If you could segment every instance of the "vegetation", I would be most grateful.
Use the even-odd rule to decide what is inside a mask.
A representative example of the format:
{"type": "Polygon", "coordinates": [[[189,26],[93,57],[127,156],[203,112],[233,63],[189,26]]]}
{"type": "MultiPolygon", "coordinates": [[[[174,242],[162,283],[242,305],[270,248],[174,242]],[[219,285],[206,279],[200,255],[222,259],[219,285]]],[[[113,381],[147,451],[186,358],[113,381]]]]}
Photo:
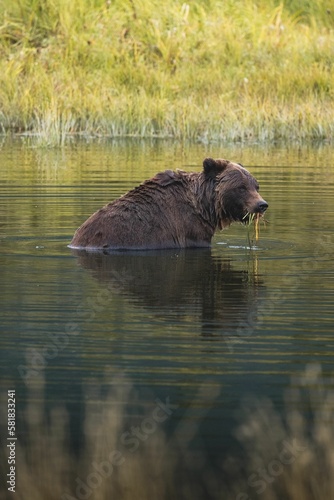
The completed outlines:
{"type": "MultiPolygon", "coordinates": [[[[197,418],[182,417],[172,432],[167,432],[168,420],[154,423],[152,416],[155,406],[153,394],[152,401],[141,402],[140,397],[129,379],[114,377],[105,396],[106,387],[98,383],[89,390],[86,386],[84,397],[85,401],[81,417],[75,416],[75,430],[82,433],[79,449],[74,450],[71,441],[70,418],[68,411],[60,405],[48,409],[47,388],[42,376],[31,384],[28,404],[21,410],[20,435],[16,448],[19,476],[15,497],[19,500],[108,500],[114,498],[125,500],[173,499],[196,500],[207,498],[214,500],[247,500],[259,498],[263,500],[321,500],[334,498],[333,427],[333,380],[322,374],[319,365],[309,365],[302,376],[294,381],[286,391],[286,407],[280,414],[271,400],[249,400],[240,409],[240,422],[233,432],[240,444],[239,454],[228,454],[223,443],[220,451],[222,458],[221,470],[214,467],[205,450],[197,447],[203,438],[200,428],[209,401],[214,402],[219,393],[219,388],[205,386],[205,391],[199,391],[191,406],[195,414],[197,405],[197,418]],[[146,439],[129,438],[131,429],[142,429],[144,421],[153,422],[141,436],[146,439]]],[[[0,461],[4,471],[7,467],[8,449],[3,446],[0,453],[0,461]]],[[[175,411],[182,414],[184,408],[175,411]]]]}
{"type": "Polygon", "coordinates": [[[204,141],[222,140],[241,141],[263,141],[283,139],[331,139],[334,131],[333,112],[334,82],[334,0],[290,0],[280,3],[274,0],[202,0],[186,3],[180,0],[53,0],[0,0],[0,125],[3,132],[35,133],[45,143],[62,143],[69,134],[153,137],[171,137],[204,141]]]}

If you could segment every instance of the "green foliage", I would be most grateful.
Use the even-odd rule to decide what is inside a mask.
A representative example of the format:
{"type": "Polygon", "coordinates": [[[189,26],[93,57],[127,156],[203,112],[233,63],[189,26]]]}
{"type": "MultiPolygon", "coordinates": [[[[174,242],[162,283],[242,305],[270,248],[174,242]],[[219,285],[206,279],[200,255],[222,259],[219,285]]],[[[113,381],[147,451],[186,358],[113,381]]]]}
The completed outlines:
{"type": "Polygon", "coordinates": [[[334,0],[285,0],[284,4],[290,13],[298,12],[302,20],[307,23],[311,25],[315,23],[319,26],[325,26],[332,29],[334,26],[334,0]]]}
{"type": "Polygon", "coordinates": [[[301,139],[318,137],[331,138],[334,126],[332,120],[334,40],[333,24],[334,0],[323,1],[292,0],[281,3],[263,0],[200,0],[193,4],[175,0],[70,0],[0,0],[0,125],[2,130],[31,131],[51,143],[62,142],[69,133],[174,137],[201,140],[269,140],[283,138],[301,139]]]}

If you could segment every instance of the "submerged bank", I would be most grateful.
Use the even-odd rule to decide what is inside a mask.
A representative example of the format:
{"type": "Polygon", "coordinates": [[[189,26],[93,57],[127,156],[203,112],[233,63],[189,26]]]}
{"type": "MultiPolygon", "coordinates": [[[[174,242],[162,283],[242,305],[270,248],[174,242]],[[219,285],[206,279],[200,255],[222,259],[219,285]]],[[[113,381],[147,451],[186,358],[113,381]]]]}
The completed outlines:
{"type": "Polygon", "coordinates": [[[334,129],[333,117],[334,3],[320,0],[312,7],[302,0],[292,0],[279,4],[275,1],[247,0],[220,1],[200,0],[195,4],[169,0],[162,4],[156,0],[129,1],[75,0],[69,4],[66,0],[61,0],[55,4],[50,0],[14,0],[9,7],[4,0],[0,0],[0,126],[3,132],[33,133],[45,144],[62,143],[69,134],[108,136],[168,137],[205,141],[251,141],[320,139],[331,140],[334,129]]]}

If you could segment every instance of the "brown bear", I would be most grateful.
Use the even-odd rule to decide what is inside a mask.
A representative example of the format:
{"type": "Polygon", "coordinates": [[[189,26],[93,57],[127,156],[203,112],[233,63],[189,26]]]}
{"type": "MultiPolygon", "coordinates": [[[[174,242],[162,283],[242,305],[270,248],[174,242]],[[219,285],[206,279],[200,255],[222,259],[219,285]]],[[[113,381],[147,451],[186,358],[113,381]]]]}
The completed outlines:
{"type": "Polygon", "coordinates": [[[198,173],[189,173],[179,170],[175,171],[167,170],[158,174],[91,215],[76,231],[70,245],[70,248],[94,250],[100,249],[121,250],[138,250],[171,248],[208,247],[216,230],[228,227],[233,221],[246,222],[250,214],[263,214],[269,205],[258,193],[259,186],[255,178],[241,165],[222,159],[206,158],[203,163],[203,171],[198,173]]]}

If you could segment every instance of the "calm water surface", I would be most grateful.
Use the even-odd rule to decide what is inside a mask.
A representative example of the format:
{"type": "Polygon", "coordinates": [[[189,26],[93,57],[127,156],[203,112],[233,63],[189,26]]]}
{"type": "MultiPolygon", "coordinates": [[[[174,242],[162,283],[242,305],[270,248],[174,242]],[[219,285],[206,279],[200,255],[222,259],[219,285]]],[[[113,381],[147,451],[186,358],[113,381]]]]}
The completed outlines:
{"type": "MultiPolygon", "coordinates": [[[[333,233],[334,151],[332,147],[255,147],[183,146],[175,143],[123,141],[99,143],[77,143],[60,150],[41,150],[24,141],[4,142],[0,148],[0,207],[1,327],[0,350],[2,432],[0,442],[6,441],[7,389],[16,390],[17,431],[17,487],[32,493],[21,498],[63,498],[64,493],[79,498],[111,498],[104,478],[101,485],[87,480],[95,456],[101,460],[117,449],[126,462],[113,465],[130,485],[135,458],[154,460],[163,448],[181,462],[197,492],[187,493],[175,479],[178,494],[169,498],[223,498],[219,481],[229,479],[224,464],[229,454],[243,455],[234,433],[245,397],[269,398],[278,414],[283,413],[284,397],[292,376],[297,387],[308,364],[318,363],[325,381],[331,379],[334,363],[334,237],[333,233]],[[252,250],[248,249],[247,229],[239,224],[215,235],[211,250],[143,252],[108,255],[76,254],[67,247],[76,228],[94,211],[164,168],[198,171],[205,156],[224,157],[245,165],[260,182],[260,192],[269,204],[265,226],[261,225],[260,239],[252,250]],[[197,484],[199,470],[205,470],[209,479],[197,484]],[[76,491],[78,475],[87,487],[76,491]],[[46,492],[51,481],[54,489],[46,492]]],[[[293,402],[301,412],[308,412],[304,399],[296,396],[293,402]]],[[[112,498],[132,498],[119,490],[112,498]]],[[[164,498],[143,493],[136,498],[164,498]]]]}

